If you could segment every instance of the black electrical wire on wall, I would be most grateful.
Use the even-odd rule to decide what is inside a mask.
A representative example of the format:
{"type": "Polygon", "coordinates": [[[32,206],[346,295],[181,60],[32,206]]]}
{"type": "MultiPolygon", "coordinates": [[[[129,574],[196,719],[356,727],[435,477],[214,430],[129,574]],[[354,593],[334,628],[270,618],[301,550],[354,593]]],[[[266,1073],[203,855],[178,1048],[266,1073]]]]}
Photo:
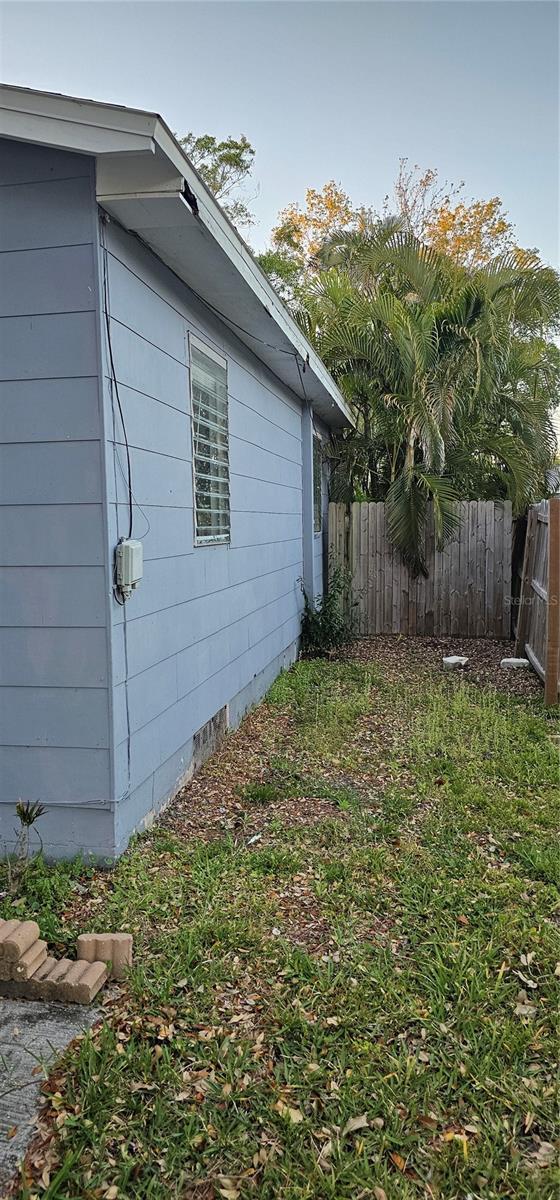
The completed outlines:
{"type": "Polygon", "coordinates": [[[132,474],[130,450],[123,410],[120,397],[112,347],[110,319],[110,301],[108,275],[108,252],[105,237],[105,218],[101,214],[101,243],[103,255],[103,294],[110,377],[111,396],[116,398],[123,434],[126,453],[127,475],[125,479],[128,496],[128,539],[132,538],[133,528],[133,509],[134,499],[132,485],[132,474]]]}

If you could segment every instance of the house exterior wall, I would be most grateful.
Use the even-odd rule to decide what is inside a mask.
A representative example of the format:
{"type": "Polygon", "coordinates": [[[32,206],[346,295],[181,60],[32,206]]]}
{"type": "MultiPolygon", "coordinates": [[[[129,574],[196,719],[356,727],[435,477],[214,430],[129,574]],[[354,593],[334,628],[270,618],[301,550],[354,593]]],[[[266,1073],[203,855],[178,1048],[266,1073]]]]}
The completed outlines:
{"type": "Polygon", "coordinates": [[[9,141],[0,144],[0,851],[13,845],[16,801],[40,801],[48,810],[37,826],[46,852],[55,858],[87,853],[110,860],[123,850],[132,831],[144,827],[201,760],[196,735],[226,706],[230,727],[296,656],[303,600],[304,546],[317,595],[322,585],[322,538],[313,531],[312,484],[304,484],[303,442],[312,425],[309,411],[153,253],[114,223],[103,222],[96,202],[93,159],[9,141]],[[231,544],[196,546],[194,538],[189,359],[189,332],[226,357],[228,372],[231,544]],[[130,452],[134,498],[132,535],[143,541],[145,577],[124,607],[113,595],[113,554],[118,538],[128,535],[126,448],[109,361],[104,294],[108,294],[111,349],[130,452]]]}
{"type": "Polygon", "coordinates": [[[10,141],[0,141],[0,851],[13,841],[15,803],[19,800],[39,800],[49,807],[38,828],[52,854],[75,853],[84,844],[99,856],[111,852],[113,817],[110,806],[110,669],[108,647],[99,362],[94,175],[91,159],[10,141]]]}
{"type": "MultiPolygon", "coordinates": [[[[172,794],[191,770],[193,735],[227,704],[230,724],[236,724],[247,707],[262,695],[280,669],[292,662],[296,654],[302,604],[302,405],[152,253],[111,222],[104,229],[113,358],[130,449],[134,498],[134,536],[144,540],[144,579],[126,606],[112,605],[116,823],[116,851],[124,845],[132,829],[142,825],[172,794]],[[194,541],[189,362],[189,332],[226,357],[228,372],[231,544],[196,546],[194,541]]],[[[106,423],[109,434],[109,551],[128,528],[122,425],[106,378],[106,423]]]]}

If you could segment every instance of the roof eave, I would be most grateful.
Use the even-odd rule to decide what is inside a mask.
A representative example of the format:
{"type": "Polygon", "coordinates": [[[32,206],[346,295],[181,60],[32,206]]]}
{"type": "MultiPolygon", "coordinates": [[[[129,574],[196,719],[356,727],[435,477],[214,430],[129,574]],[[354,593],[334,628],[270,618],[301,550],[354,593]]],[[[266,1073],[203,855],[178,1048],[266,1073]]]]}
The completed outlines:
{"type": "Polygon", "coordinates": [[[330,425],[341,427],[355,422],[336,384],[242,239],[159,114],[4,85],[0,89],[0,135],[97,157],[97,200],[103,208],[146,242],[204,302],[209,303],[263,362],[302,399],[308,399],[319,416],[330,425]],[[214,266],[227,278],[227,295],[220,292],[218,303],[212,281],[214,266]],[[198,211],[196,217],[184,199],[189,192],[195,195],[198,211]]]}

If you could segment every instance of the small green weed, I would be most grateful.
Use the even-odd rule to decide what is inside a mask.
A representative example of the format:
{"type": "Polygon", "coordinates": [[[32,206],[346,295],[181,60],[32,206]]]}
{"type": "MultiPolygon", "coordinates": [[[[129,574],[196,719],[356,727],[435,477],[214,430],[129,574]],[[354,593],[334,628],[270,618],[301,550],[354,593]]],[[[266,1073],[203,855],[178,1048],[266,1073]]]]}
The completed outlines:
{"type": "Polygon", "coordinates": [[[277,787],[270,783],[262,782],[256,782],[249,784],[241,790],[240,795],[243,800],[252,804],[261,805],[271,804],[280,799],[281,794],[277,787]]]}

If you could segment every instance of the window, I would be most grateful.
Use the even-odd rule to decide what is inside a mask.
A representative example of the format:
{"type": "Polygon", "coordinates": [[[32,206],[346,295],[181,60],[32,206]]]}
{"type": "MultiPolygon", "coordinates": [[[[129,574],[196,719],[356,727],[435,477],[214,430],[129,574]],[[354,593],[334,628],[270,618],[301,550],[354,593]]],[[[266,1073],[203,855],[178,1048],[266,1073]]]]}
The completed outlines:
{"type": "Polygon", "coordinates": [[[227,383],[227,365],[225,360],[204,344],[190,337],[190,347],[193,455],[195,537],[197,544],[223,543],[230,541],[229,449],[227,383]]]}
{"type": "Polygon", "coordinates": [[[321,440],[314,434],[313,445],[313,491],[314,513],[314,529],[315,533],[320,533],[322,528],[322,459],[321,440]]]}

